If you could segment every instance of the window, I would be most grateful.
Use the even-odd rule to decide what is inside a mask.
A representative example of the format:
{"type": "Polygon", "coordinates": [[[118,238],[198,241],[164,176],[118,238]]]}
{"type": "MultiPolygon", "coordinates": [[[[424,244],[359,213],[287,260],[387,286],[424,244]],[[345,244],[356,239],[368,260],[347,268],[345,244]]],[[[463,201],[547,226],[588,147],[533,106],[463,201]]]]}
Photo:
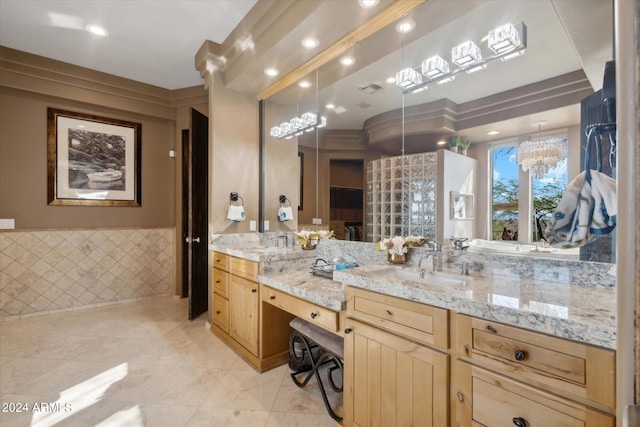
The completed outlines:
{"type": "MultiPolygon", "coordinates": [[[[543,233],[549,220],[565,191],[567,184],[567,158],[561,160],[557,166],[551,170],[541,179],[530,178],[528,173],[524,174],[516,161],[517,140],[496,145],[490,149],[491,173],[490,181],[491,189],[491,210],[490,215],[492,240],[518,240],[518,235],[528,235],[526,241],[533,242],[544,240],[543,233]],[[525,204],[521,202],[524,197],[525,204]]],[[[567,144],[567,138],[562,140],[567,144]]]]}

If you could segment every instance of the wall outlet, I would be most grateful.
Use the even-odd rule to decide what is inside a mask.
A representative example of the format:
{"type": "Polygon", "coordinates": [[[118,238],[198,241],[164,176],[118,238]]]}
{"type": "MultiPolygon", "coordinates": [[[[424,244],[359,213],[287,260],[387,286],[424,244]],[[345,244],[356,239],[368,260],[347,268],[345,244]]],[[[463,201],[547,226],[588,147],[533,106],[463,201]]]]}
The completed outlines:
{"type": "Polygon", "coordinates": [[[175,150],[169,150],[169,157],[171,158],[175,158],[176,155],[175,150]]]}
{"type": "Polygon", "coordinates": [[[322,218],[313,218],[312,220],[312,224],[317,225],[321,225],[322,223],[322,218]]]}
{"type": "Polygon", "coordinates": [[[254,220],[250,221],[249,225],[250,227],[250,231],[256,231],[256,222],[257,221],[254,220]]]}
{"type": "Polygon", "coordinates": [[[0,229],[15,229],[15,219],[0,219],[0,229]]]}
{"type": "Polygon", "coordinates": [[[269,231],[269,222],[270,221],[266,220],[264,222],[264,231],[269,231]]]}

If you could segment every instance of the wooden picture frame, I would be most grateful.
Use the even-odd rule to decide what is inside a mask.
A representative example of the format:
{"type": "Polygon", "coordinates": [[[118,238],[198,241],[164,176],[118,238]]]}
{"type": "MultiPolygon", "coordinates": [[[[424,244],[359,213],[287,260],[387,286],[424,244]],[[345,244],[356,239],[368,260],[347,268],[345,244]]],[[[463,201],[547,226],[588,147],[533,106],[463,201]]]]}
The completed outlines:
{"type": "Polygon", "coordinates": [[[137,207],[141,206],[141,124],[132,122],[48,108],[47,123],[48,205],[103,206],[122,206],[137,207]]]}

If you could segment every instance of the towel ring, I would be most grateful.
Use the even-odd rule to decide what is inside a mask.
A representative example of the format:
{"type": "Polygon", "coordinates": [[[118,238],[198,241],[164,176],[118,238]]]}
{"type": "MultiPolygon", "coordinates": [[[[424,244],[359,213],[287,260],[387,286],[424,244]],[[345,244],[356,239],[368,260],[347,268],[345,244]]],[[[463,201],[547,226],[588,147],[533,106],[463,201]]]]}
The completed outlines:
{"type": "Polygon", "coordinates": [[[239,198],[241,202],[241,206],[245,205],[244,204],[244,201],[242,197],[236,192],[231,192],[230,195],[230,201],[235,202],[237,202],[239,198]]]}
{"type": "Polygon", "coordinates": [[[280,195],[279,197],[279,201],[281,206],[287,202],[288,202],[290,207],[292,206],[291,201],[284,195],[280,195]]]}

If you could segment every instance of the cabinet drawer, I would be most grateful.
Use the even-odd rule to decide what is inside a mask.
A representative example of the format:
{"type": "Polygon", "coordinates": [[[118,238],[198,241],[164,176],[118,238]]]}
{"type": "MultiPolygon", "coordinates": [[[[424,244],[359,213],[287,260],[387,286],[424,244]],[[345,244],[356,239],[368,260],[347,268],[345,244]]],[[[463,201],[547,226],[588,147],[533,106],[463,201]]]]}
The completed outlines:
{"type": "Polygon", "coordinates": [[[256,277],[259,273],[259,263],[244,259],[235,257],[230,257],[230,273],[242,277],[249,280],[255,281],[256,277]]]}
{"type": "Polygon", "coordinates": [[[472,417],[474,426],[513,426],[540,427],[544,426],[565,427],[614,427],[615,418],[610,415],[600,413],[582,405],[553,396],[499,376],[474,368],[472,382],[472,417]]]}
{"type": "Polygon", "coordinates": [[[445,349],[449,347],[448,336],[448,310],[380,294],[352,287],[347,287],[347,317],[354,318],[417,341],[417,342],[434,345],[445,349]]]}
{"type": "Polygon", "coordinates": [[[283,310],[332,332],[339,332],[339,313],[335,311],[317,305],[308,301],[303,300],[281,291],[269,287],[262,284],[262,300],[283,310]]]}
{"type": "Polygon", "coordinates": [[[213,272],[213,289],[215,293],[228,299],[228,293],[229,273],[225,271],[220,270],[214,267],[213,272]]]}
{"type": "Polygon", "coordinates": [[[213,267],[217,268],[224,271],[229,271],[229,267],[230,265],[229,261],[231,257],[228,255],[223,253],[217,252],[213,252],[212,259],[212,263],[213,267]]]}
{"type": "Polygon", "coordinates": [[[459,315],[457,321],[458,350],[460,354],[489,367],[504,371],[509,375],[535,382],[539,386],[551,386],[564,393],[580,399],[605,405],[606,411],[612,411],[615,407],[615,352],[560,338],[480,319],[459,315]]]}
{"type": "Polygon", "coordinates": [[[228,310],[229,304],[227,299],[222,297],[218,295],[213,295],[213,314],[212,321],[221,328],[224,332],[229,333],[229,314],[228,310]]]}

